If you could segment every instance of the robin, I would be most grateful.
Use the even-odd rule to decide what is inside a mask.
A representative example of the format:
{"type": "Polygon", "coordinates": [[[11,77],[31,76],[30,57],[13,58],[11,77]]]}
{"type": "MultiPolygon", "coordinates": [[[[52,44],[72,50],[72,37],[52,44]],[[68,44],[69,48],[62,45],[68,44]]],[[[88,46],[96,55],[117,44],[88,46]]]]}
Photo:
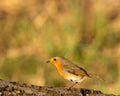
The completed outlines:
{"type": "Polygon", "coordinates": [[[78,83],[82,82],[86,77],[91,78],[91,77],[86,70],[81,67],[80,67],[77,65],[76,65],[66,58],[61,56],[57,56],[59,57],[54,57],[47,61],[47,63],[51,63],[56,66],[57,69],[60,75],[64,78],[70,81],[74,82],[75,83],[71,86],[69,87],[71,88],[78,83]]]}

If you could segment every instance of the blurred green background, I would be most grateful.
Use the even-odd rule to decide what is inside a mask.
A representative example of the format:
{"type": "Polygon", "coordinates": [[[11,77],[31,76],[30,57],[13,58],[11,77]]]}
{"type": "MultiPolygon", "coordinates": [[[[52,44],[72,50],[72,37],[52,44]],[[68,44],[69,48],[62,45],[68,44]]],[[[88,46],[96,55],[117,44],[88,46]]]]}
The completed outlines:
{"type": "Polygon", "coordinates": [[[58,73],[55,67],[51,64],[47,64],[45,63],[50,57],[55,56],[64,56],[68,58],[75,63],[83,67],[91,73],[97,75],[105,81],[93,80],[87,80],[82,83],[77,85],[76,87],[82,87],[96,89],[100,90],[104,92],[109,93],[120,94],[120,0],[25,0],[27,1],[19,0],[1,0],[0,3],[0,78],[3,79],[29,83],[29,84],[53,86],[69,86],[73,83],[62,78],[58,73]]]}

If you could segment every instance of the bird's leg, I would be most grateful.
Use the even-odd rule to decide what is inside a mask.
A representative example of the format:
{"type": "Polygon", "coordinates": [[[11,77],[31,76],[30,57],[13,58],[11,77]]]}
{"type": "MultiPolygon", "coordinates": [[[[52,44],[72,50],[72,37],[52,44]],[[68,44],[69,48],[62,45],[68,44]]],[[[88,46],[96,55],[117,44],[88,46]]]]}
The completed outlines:
{"type": "Polygon", "coordinates": [[[79,82],[75,82],[74,84],[69,87],[69,89],[70,89],[78,83],[79,82]]]}

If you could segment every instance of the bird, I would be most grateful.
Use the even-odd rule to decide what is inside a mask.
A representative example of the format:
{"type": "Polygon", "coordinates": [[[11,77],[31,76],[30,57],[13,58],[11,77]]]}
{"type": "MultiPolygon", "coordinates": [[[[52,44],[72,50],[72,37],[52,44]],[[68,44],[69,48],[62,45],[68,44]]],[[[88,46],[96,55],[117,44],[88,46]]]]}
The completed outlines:
{"type": "Polygon", "coordinates": [[[90,74],[83,68],[73,63],[73,62],[66,58],[62,56],[55,56],[57,57],[53,57],[48,60],[47,63],[52,63],[57,69],[57,70],[62,77],[68,80],[73,82],[73,86],[72,84],[69,88],[71,88],[77,84],[83,81],[83,79],[84,81],[86,77],[89,78],[91,78],[90,74]]]}

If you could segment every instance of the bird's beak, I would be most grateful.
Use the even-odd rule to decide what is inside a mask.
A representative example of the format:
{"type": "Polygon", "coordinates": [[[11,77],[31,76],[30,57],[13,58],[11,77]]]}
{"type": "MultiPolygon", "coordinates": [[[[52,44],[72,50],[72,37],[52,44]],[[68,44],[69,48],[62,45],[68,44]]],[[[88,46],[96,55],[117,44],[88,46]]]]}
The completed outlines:
{"type": "Polygon", "coordinates": [[[50,60],[47,60],[46,63],[50,63],[50,60]]]}

